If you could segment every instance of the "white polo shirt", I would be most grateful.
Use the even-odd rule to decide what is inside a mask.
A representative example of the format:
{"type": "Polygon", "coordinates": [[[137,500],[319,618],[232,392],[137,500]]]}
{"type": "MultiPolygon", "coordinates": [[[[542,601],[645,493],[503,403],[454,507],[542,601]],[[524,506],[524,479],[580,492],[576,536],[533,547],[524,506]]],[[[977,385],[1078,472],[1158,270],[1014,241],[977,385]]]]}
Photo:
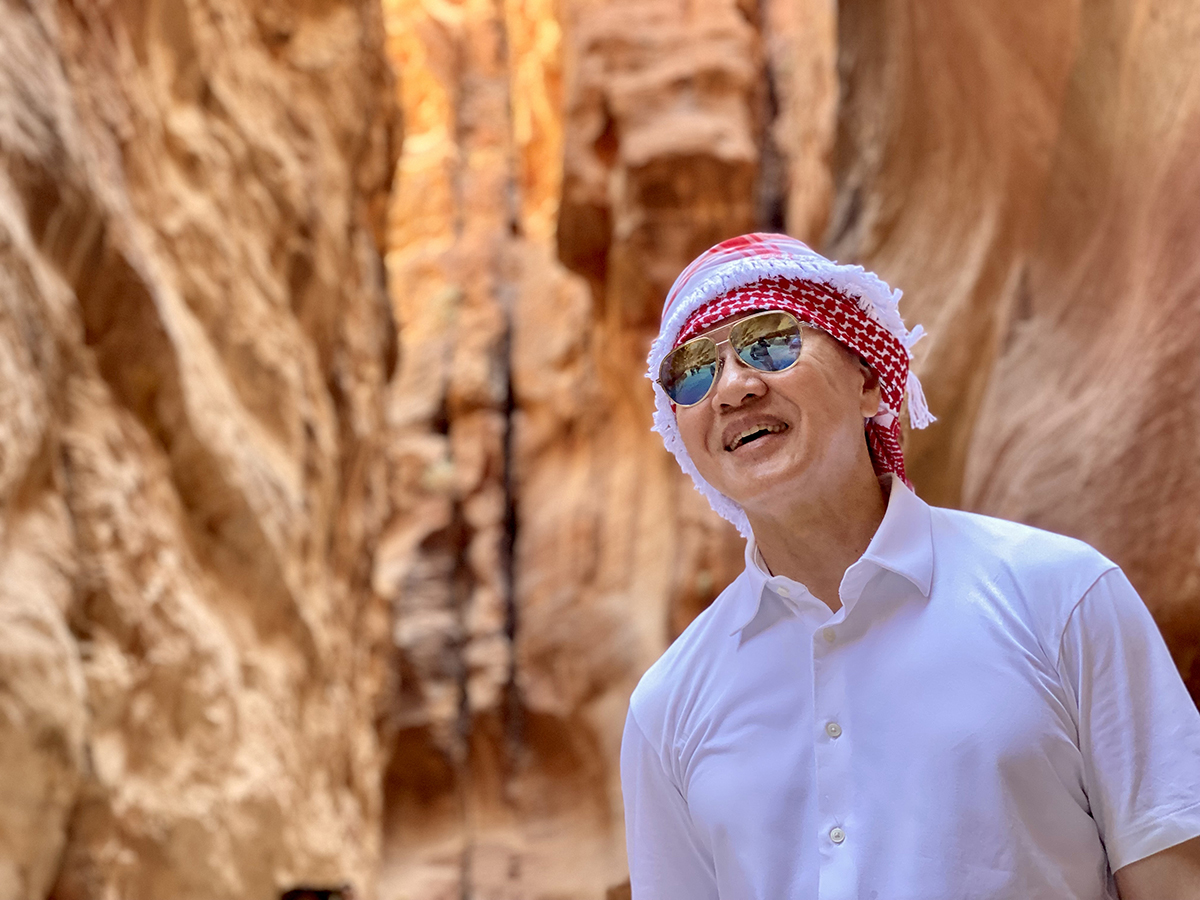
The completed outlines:
{"type": "Polygon", "coordinates": [[[839,589],[843,607],[834,614],[799,583],[767,574],[751,541],[745,570],[644,675],[631,699],[620,759],[634,900],[1039,900],[1115,898],[1111,871],[1200,834],[1200,718],[1144,605],[1117,566],[1079,541],[1008,522],[927,505],[894,478],[885,518],[862,558],[848,569],[839,589]]]}

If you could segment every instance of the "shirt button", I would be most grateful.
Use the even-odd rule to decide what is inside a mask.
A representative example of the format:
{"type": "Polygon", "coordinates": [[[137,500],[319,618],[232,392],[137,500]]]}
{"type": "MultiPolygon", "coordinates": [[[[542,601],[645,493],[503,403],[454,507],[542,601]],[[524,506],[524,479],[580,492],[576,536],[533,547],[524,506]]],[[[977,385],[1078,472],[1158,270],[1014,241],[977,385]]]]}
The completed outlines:
{"type": "Polygon", "coordinates": [[[776,589],[779,595],[784,598],[789,598],[791,593],[788,587],[784,585],[779,585],[776,589]]]}
{"type": "Polygon", "coordinates": [[[825,628],[823,631],[823,636],[825,641],[829,643],[833,643],[836,638],[836,634],[833,628],[825,628]]]}
{"type": "Polygon", "coordinates": [[[842,732],[841,726],[836,722],[831,721],[826,726],[826,732],[830,737],[835,739],[841,736],[842,732]]]}
{"type": "Polygon", "coordinates": [[[845,839],[845,833],[841,827],[834,827],[830,832],[830,839],[836,844],[842,843],[845,839]]]}

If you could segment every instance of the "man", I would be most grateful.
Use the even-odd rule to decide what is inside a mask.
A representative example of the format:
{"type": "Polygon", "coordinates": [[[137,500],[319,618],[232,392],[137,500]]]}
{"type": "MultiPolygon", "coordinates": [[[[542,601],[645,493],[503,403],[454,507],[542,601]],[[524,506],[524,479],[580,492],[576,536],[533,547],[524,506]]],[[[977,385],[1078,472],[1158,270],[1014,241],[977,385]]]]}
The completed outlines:
{"type": "Polygon", "coordinates": [[[747,235],[713,247],[682,273],[669,294],[650,360],[657,405],[654,427],[712,505],[747,537],[746,569],[645,674],[631,699],[621,761],[633,900],[869,900],[1177,900],[1200,895],[1200,718],[1147,611],[1117,566],[1078,541],[999,520],[925,505],[906,484],[897,415],[905,395],[915,427],[932,422],[908,360],[922,329],[907,330],[898,311],[899,294],[862,268],[837,265],[783,235],[747,235]]]}

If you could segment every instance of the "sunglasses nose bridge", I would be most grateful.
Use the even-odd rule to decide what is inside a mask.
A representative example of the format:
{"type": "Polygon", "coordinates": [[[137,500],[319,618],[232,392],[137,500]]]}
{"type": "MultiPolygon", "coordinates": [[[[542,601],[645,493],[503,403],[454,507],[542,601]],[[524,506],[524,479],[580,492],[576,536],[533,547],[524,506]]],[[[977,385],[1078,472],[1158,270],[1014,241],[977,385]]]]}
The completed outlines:
{"type": "Polygon", "coordinates": [[[717,370],[714,376],[713,383],[709,390],[707,399],[717,399],[720,403],[720,396],[726,387],[731,385],[735,386],[735,392],[740,389],[739,401],[751,393],[758,393],[765,388],[765,382],[762,378],[763,372],[745,361],[727,338],[718,344],[717,370]],[[758,391],[747,390],[754,382],[762,386],[758,391]]]}

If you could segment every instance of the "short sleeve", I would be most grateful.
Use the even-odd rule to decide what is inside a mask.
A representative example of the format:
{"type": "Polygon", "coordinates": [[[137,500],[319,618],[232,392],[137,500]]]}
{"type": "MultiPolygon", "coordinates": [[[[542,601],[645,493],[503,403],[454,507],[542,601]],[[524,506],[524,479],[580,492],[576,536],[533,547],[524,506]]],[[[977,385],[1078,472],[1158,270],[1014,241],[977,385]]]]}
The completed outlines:
{"type": "Polygon", "coordinates": [[[621,776],[626,826],[626,834],[633,900],[717,900],[718,894],[712,861],[695,832],[685,800],[666,772],[657,751],[640,728],[631,709],[627,717],[621,748],[621,776]]]}
{"type": "Polygon", "coordinates": [[[1059,669],[1077,701],[1079,740],[1088,799],[1113,871],[1200,834],[1200,715],[1179,675],[1154,620],[1121,570],[1113,568],[1100,577],[1074,609],[1061,637],[1059,669]]]}

